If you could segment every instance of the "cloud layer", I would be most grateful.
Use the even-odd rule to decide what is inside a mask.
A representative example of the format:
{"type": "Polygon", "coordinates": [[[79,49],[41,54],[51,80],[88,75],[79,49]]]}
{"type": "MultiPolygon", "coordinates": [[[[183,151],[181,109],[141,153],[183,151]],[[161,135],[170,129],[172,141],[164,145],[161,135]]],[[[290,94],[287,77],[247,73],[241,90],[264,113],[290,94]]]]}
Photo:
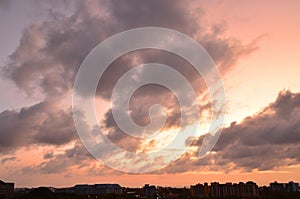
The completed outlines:
{"type": "MultiPolygon", "coordinates": [[[[77,139],[70,108],[71,101],[64,102],[64,98],[68,92],[72,91],[73,83],[77,71],[81,63],[89,52],[100,42],[112,35],[128,29],[147,26],[156,26],[174,29],[182,32],[192,37],[203,45],[215,62],[224,76],[237,62],[257,49],[257,41],[245,44],[237,39],[223,36],[224,25],[214,24],[208,27],[204,22],[205,15],[202,9],[187,1],[176,0],[166,1],[155,0],[144,2],[137,0],[133,0],[129,3],[121,0],[100,0],[83,3],[77,2],[72,4],[74,11],[69,15],[54,11],[51,12],[47,21],[39,21],[24,30],[19,45],[10,57],[10,61],[5,68],[4,74],[13,80],[16,85],[30,95],[42,96],[44,101],[29,107],[25,107],[20,110],[8,110],[0,113],[0,153],[8,153],[32,145],[40,145],[59,146],[68,144],[77,139]]],[[[197,154],[186,154],[171,166],[167,168],[166,172],[182,172],[201,168],[224,169],[228,166],[247,170],[256,169],[272,169],[272,167],[298,163],[299,157],[296,152],[299,136],[297,115],[299,96],[290,92],[282,92],[276,101],[259,114],[245,119],[241,124],[232,124],[230,128],[226,128],[214,150],[216,152],[200,160],[190,160],[197,154]],[[270,162],[262,161],[271,157],[270,162]],[[276,157],[269,154],[277,153],[276,157]],[[285,137],[283,133],[289,132],[285,137]],[[261,155],[254,158],[257,154],[261,155]]],[[[200,110],[207,110],[210,106],[205,85],[200,75],[184,60],[170,53],[147,49],[129,53],[116,60],[105,73],[99,84],[97,95],[106,100],[110,98],[113,87],[119,78],[132,67],[143,63],[156,62],[171,66],[180,72],[189,80],[199,96],[204,96],[200,103],[200,110]]],[[[163,104],[170,112],[165,129],[178,126],[180,114],[177,101],[169,91],[156,85],[148,85],[135,93],[130,105],[133,120],[142,125],[149,123],[148,108],[157,103],[163,104]]],[[[84,158],[91,159],[78,140],[73,149],[68,149],[62,154],[44,153],[45,161],[39,167],[43,172],[50,173],[61,172],[60,168],[65,168],[81,164],[84,158]]],[[[116,125],[108,109],[102,123],[109,130],[108,137],[119,146],[133,152],[138,151],[140,142],[123,134],[116,125]]],[[[4,162],[16,160],[12,158],[1,160],[4,162]]],[[[194,145],[198,148],[201,143],[201,139],[194,145]]]]}
{"type": "Polygon", "coordinates": [[[246,118],[240,123],[233,122],[230,126],[224,129],[219,139],[212,152],[202,159],[196,159],[199,149],[203,140],[203,137],[197,140],[186,140],[197,148],[193,153],[186,154],[172,165],[161,171],[162,172],[173,173],[198,170],[199,171],[223,171],[228,172],[237,170],[244,171],[251,171],[256,170],[263,171],[292,165],[296,165],[300,163],[300,153],[299,155],[300,146],[300,93],[293,93],[287,89],[279,93],[275,102],[271,103],[261,111],[254,115],[246,118]]]}
{"type": "Polygon", "coordinates": [[[57,146],[66,144],[78,137],[77,136],[70,108],[66,110],[61,109],[57,102],[47,102],[45,101],[28,108],[23,108],[19,111],[13,110],[8,110],[0,113],[0,153],[6,153],[10,151],[14,151],[22,147],[26,147],[34,144],[47,145],[57,145],[57,146]]]}

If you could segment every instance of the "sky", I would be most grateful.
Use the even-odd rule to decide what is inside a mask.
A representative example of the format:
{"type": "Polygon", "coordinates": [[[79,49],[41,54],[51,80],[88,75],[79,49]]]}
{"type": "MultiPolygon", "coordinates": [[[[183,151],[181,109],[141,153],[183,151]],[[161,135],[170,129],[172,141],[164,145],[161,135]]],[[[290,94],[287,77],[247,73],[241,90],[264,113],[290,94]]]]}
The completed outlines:
{"type": "MultiPolygon", "coordinates": [[[[298,10],[300,2],[296,0],[278,1],[264,1],[252,0],[232,1],[215,0],[207,1],[167,0],[163,1],[113,0],[69,1],[47,0],[42,2],[37,0],[17,1],[2,0],[0,4],[0,94],[0,180],[16,182],[16,187],[54,186],[59,187],[71,186],[81,183],[118,183],[123,186],[138,187],[148,183],[157,185],[182,187],[197,183],[217,181],[222,182],[256,181],[261,186],[276,180],[281,182],[300,181],[300,62],[299,58],[300,46],[300,14],[298,10]],[[212,116],[212,103],[204,77],[195,72],[192,65],[174,54],[159,50],[145,49],[134,51],[121,56],[112,63],[100,79],[95,96],[95,102],[97,121],[110,142],[127,152],[123,154],[117,154],[102,141],[97,150],[99,161],[91,155],[80,135],[73,119],[72,104],[76,74],[87,55],[102,41],[120,32],[140,27],[158,27],[167,28],[181,32],[192,38],[202,45],[214,62],[222,78],[225,95],[225,119],[223,129],[217,142],[211,151],[202,158],[198,156],[200,149],[204,142],[212,116]],[[112,106],[111,101],[114,87],[125,73],[137,66],[145,63],[160,63],[170,66],[184,76],[195,91],[196,97],[192,99],[192,105],[181,106],[173,92],[159,85],[146,85],[136,90],[131,97],[129,104],[129,115],[138,126],[146,127],[149,123],[154,125],[142,130],[131,129],[130,135],[123,132],[113,115],[113,108],[122,112],[122,106],[112,106]],[[175,146],[174,151],[186,146],[187,150],[167,165],[162,157],[147,157],[150,152],[158,150],[171,142],[174,131],[191,128],[195,123],[201,125],[193,137],[188,133],[181,137],[182,143],[175,146]],[[160,104],[164,107],[165,115],[159,110],[149,109],[155,104],[160,104]],[[189,117],[198,106],[200,111],[197,119],[189,117]],[[182,121],[180,113],[183,109],[188,116],[182,121]],[[146,173],[142,172],[153,166],[159,169],[146,173]],[[159,123],[165,116],[166,120],[161,129],[159,123]],[[134,168],[135,173],[125,171],[134,168]],[[157,135],[156,139],[150,135],[157,135]]],[[[149,77],[149,70],[143,67],[133,73],[131,79],[141,81],[149,77]]],[[[175,82],[174,87],[185,101],[190,99],[190,93],[175,82]]],[[[130,85],[125,85],[117,100],[126,100],[130,85]]],[[[86,128],[89,133],[97,135],[97,129],[92,126],[86,128]]],[[[174,41],[174,45],[185,46],[179,41],[174,41]]],[[[83,98],[94,99],[88,95],[83,98]]]]}

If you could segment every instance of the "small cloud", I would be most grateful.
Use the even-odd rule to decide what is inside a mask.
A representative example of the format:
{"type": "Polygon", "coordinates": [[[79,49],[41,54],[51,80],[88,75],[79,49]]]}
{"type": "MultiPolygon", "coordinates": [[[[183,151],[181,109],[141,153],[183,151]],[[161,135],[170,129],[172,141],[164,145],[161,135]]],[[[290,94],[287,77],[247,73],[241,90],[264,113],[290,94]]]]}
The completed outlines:
{"type": "Polygon", "coordinates": [[[50,159],[54,157],[53,152],[49,152],[49,153],[44,154],[43,158],[46,159],[50,159]]]}
{"type": "Polygon", "coordinates": [[[3,158],[1,161],[1,163],[5,164],[5,163],[9,161],[13,161],[17,159],[16,157],[6,157],[8,158],[3,158]]]}

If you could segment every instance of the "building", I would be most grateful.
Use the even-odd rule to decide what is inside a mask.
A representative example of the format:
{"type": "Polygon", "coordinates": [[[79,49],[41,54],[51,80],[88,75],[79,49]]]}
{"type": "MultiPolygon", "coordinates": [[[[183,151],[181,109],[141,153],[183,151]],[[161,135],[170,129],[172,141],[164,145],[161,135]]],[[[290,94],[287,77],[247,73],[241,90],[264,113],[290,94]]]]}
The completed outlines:
{"type": "Polygon", "coordinates": [[[209,197],[210,195],[210,188],[207,182],[205,182],[204,185],[204,191],[205,197],[209,197]]]}
{"type": "Polygon", "coordinates": [[[233,196],[237,197],[241,197],[240,196],[239,184],[235,183],[233,183],[232,186],[233,196]]]}
{"type": "Polygon", "coordinates": [[[251,181],[247,182],[244,186],[245,186],[244,188],[244,192],[242,196],[242,197],[249,198],[254,197],[258,197],[258,186],[256,185],[257,184],[251,181]]]}
{"type": "Polygon", "coordinates": [[[289,181],[291,182],[285,184],[285,188],[287,192],[295,192],[300,191],[299,187],[299,183],[294,183],[293,181],[289,181]]]}
{"type": "Polygon", "coordinates": [[[157,190],[156,192],[156,187],[153,185],[150,186],[149,184],[145,184],[145,186],[143,188],[143,193],[144,197],[149,198],[156,198],[157,192],[156,194],[157,190]]]}
{"type": "Polygon", "coordinates": [[[11,199],[13,196],[14,187],[14,183],[6,183],[0,180],[0,198],[9,199],[11,199]]]}
{"type": "Polygon", "coordinates": [[[211,197],[216,198],[226,198],[230,197],[245,198],[254,198],[258,197],[259,192],[258,191],[258,186],[253,182],[250,181],[246,183],[241,182],[237,184],[237,183],[232,184],[231,182],[227,182],[226,184],[221,184],[217,182],[212,182],[209,187],[208,183],[204,183],[204,185],[200,184],[197,184],[193,186],[191,186],[190,192],[192,197],[195,198],[207,198],[211,197]]]}
{"type": "Polygon", "coordinates": [[[192,197],[203,198],[205,197],[205,192],[204,185],[197,183],[199,184],[197,184],[193,186],[192,185],[190,189],[191,195],[192,197]]]}
{"type": "Polygon", "coordinates": [[[94,189],[94,185],[81,184],[79,185],[75,185],[73,188],[73,193],[80,194],[80,195],[84,195],[93,194],[94,189]]]}
{"type": "Polygon", "coordinates": [[[229,196],[230,197],[234,196],[234,191],[232,183],[229,182],[221,186],[221,195],[225,197],[229,196]]]}
{"type": "Polygon", "coordinates": [[[107,194],[111,193],[118,194],[122,194],[123,192],[123,188],[118,184],[95,184],[94,186],[95,190],[95,194],[107,194]]]}
{"type": "Polygon", "coordinates": [[[270,183],[270,187],[273,192],[295,192],[299,191],[299,183],[295,183],[292,181],[291,181],[287,183],[279,183],[276,181],[272,183],[270,183]]]}
{"type": "Polygon", "coordinates": [[[92,195],[111,194],[109,193],[116,194],[122,194],[123,192],[123,188],[118,184],[96,184],[92,185],[84,184],[79,184],[81,185],[77,185],[73,186],[75,187],[58,189],[54,192],[59,193],[73,193],[83,195],[92,195]]]}
{"type": "Polygon", "coordinates": [[[270,187],[273,192],[282,192],[286,191],[285,188],[285,187],[284,183],[279,183],[276,181],[272,183],[270,183],[270,187]]]}
{"type": "Polygon", "coordinates": [[[220,184],[218,182],[214,182],[210,184],[212,185],[210,187],[211,197],[221,197],[221,195],[220,184]]]}
{"type": "Polygon", "coordinates": [[[54,190],[55,193],[64,194],[69,193],[73,193],[74,189],[73,191],[73,187],[70,187],[66,188],[58,188],[54,190]]]}

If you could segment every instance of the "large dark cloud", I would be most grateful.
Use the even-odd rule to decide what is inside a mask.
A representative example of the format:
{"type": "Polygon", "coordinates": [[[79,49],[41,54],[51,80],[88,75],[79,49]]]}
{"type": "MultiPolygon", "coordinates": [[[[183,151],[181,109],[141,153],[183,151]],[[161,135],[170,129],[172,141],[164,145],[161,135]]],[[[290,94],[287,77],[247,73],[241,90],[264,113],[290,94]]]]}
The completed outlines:
{"type": "MultiPolygon", "coordinates": [[[[224,129],[219,139],[212,152],[202,159],[192,158],[197,156],[198,151],[191,154],[186,154],[178,160],[161,172],[167,172],[174,173],[192,170],[222,170],[226,171],[237,170],[251,171],[256,169],[259,170],[269,170],[283,166],[295,165],[300,163],[300,93],[294,93],[287,90],[279,93],[276,101],[272,103],[260,112],[252,116],[247,117],[240,123],[233,122],[230,127],[224,129]]],[[[195,142],[192,138],[186,143],[192,142],[192,146],[200,148],[203,140],[203,136],[195,142]]]]}
{"type": "MultiPolygon", "coordinates": [[[[250,53],[257,48],[256,43],[251,43],[247,46],[236,39],[222,37],[218,31],[208,31],[209,28],[203,28],[199,16],[206,17],[202,14],[199,14],[199,10],[193,11],[188,2],[180,1],[160,1],[156,0],[149,2],[142,2],[137,0],[133,0],[129,3],[118,0],[116,1],[92,1],[79,5],[73,15],[69,16],[65,16],[60,13],[53,12],[49,20],[32,24],[32,25],[24,30],[19,46],[15,52],[10,56],[10,62],[6,68],[6,74],[13,79],[17,86],[29,93],[36,92],[40,92],[49,97],[60,96],[66,91],[72,88],[74,77],[80,64],[91,49],[96,46],[99,42],[118,32],[132,28],[148,26],[154,26],[170,28],[183,32],[191,36],[200,41],[210,54],[216,63],[222,68],[234,65],[238,59],[250,53]]],[[[120,67],[125,64],[119,62],[117,68],[106,75],[106,80],[104,85],[109,88],[115,79],[115,75],[123,71],[120,67]]],[[[153,58],[153,54],[147,54],[142,57],[147,62],[153,58]]],[[[186,74],[195,75],[191,69],[184,69],[186,74]]],[[[161,55],[159,59],[172,60],[172,58],[161,55]]],[[[121,59],[127,63],[128,59],[121,59]]]]}
{"type": "Polygon", "coordinates": [[[18,148],[23,147],[29,146],[33,144],[54,145],[62,145],[68,143],[73,140],[77,137],[72,116],[70,108],[66,110],[60,109],[59,105],[55,102],[42,102],[28,108],[23,108],[19,111],[9,110],[0,113],[0,153],[4,153],[18,148]]]}
{"type": "Polygon", "coordinates": [[[186,1],[175,0],[168,0],[164,1],[156,0],[146,2],[142,2],[137,0],[131,0],[128,2],[117,0],[107,1],[106,2],[108,9],[116,23],[124,29],[129,29],[139,27],[145,27],[149,26],[158,27],[166,27],[180,31],[181,31],[187,34],[194,34],[202,29],[199,25],[196,17],[200,13],[200,9],[196,15],[189,12],[189,8],[190,4],[186,1]]]}
{"type": "Polygon", "coordinates": [[[234,161],[238,167],[241,166],[247,169],[255,169],[255,168],[263,170],[285,165],[299,163],[300,157],[299,151],[300,149],[300,100],[300,94],[287,91],[281,91],[274,103],[272,103],[260,113],[251,117],[247,118],[240,124],[234,124],[229,128],[225,130],[219,144],[216,144],[215,151],[220,152],[222,159],[234,161]]]}
{"type": "MultiPolygon", "coordinates": [[[[70,111],[64,111],[58,106],[52,106],[48,101],[59,98],[63,98],[67,92],[72,90],[74,79],[79,66],[88,53],[100,42],[112,35],[127,29],[148,26],[156,26],[174,29],[187,34],[201,43],[209,53],[222,72],[224,74],[242,58],[253,52],[257,47],[256,40],[247,45],[235,38],[229,38],[222,36],[223,25],[204,26],[202,20],[205,16],[203,11],[192,7],[190,1],[172,0],[153,0],[149,1],[131,0],[127,2],[120,0],[101,0],[93,1],[72,3],[73,14],[51,11],[48,20],[34,23],[24,30],[19,45],[10,57],[10,62],[5,66],[4,74],[14,81],[16,85],[30,95],[43,95],[46,101],[29,108],[24,108],[19,111],[6,111],[0,114],[0,152],[6,151],[33,144],[61,145],[75,139],[76,135],[70,111]]],[[[205,93],[205,85],[199,74],[195,73],[195,69],[184,60],[170,53],[152,50],[145,50],[130,53],[121,57],[112,64],[99,83],[98,95],[105,99],[110,98],[113,87],[122,74],[138,64],[153,62],[162,63],[173,67],[186,77],[199,95],[205,93]]],[[[158,86],[146,86],[144,91],[138,91],[131,102],[132,116],[134,121],[141,125],[145,125],[149,122],[148,107],[155,103],[159,103],[172,110],[167,121],[166,127],[178,126],[180,116],[176,101],[167,89],[158,88],[158,86]]],[[[130,146],[130,151],[134,151],[138,148],[139,142],[135,140],[129,140],[115,124],[109,111],[102,124],[110,130],[108,137],[113,141],[123,147],[130,146]]],[[[45,165],[42,167],[52,171],[57,171],[54,167],[45,165]]],[[[209,102],[205,101],[201,109],[208,108],[209,102]]],[[[51,157],[47,154],[44,158],[51,157]]]]}
{"type": "MultiPolygon", "coordinates": [[[[221,171],[230,172],[234,170],[246,171],[259,170],[269,170],[280,167],[295,165],[300,163],[300,100],[300,93],[293,93],[287,90],[280,92],[275,102],[271,103],[261,111],[254,115],[246,118],[240,123],[233,122],[231,125],[223,130],[219,140],[212,152],[208,154],[202,159],[197,158],[199,150],[203,140],[203,136],[198,139],[191,138],[187,143],[192,143],[192,147],[196,148],[197,150],[185,154],[167,167],[152,173],[180,173],[190,171],[221,171]]],[[[66,150],[62,153],[54,155],[52,152],[45,154],[45,161],[39,165],[31,167],[31,171],[46,173],[58,173],[62,172],[62,168],[86,167],[86,171],[98,175],[103,175],[106,173],[116,173],[105,166],[100,168],[93,163],[93,159],[80,142],[77,142],[74,147],[66,150]]],[[[127,142],[127,145],[135,145],[134,144],[127,142]]],[[[130,151],[132,149],[123,147],[130,151]]],[[[25,168],[27,173],[29,168],[25,168]]],[[[118,142],[117,137],[115,141],[118,142]]]]}

